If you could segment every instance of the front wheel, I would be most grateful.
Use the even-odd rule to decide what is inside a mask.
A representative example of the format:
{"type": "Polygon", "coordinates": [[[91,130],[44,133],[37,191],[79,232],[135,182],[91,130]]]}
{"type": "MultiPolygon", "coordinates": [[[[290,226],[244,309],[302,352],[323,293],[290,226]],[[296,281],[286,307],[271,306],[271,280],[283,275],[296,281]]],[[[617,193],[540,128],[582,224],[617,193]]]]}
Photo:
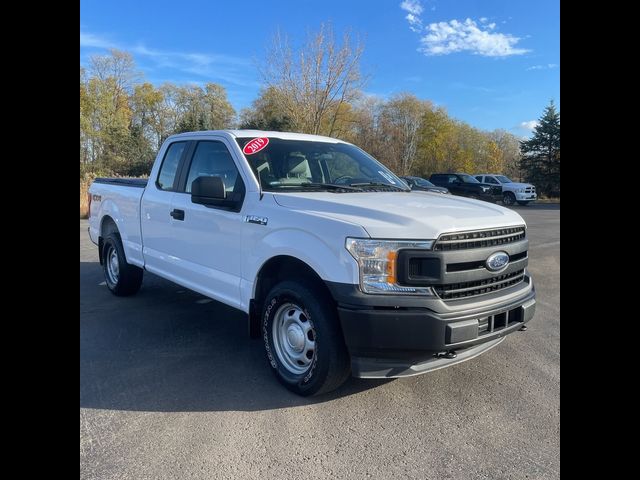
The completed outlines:
{"type": "Polygon", "coordinates": [[[505,192],[503,195],[503,200],[502,198],[503,203],[505,206],[509,206],[513,205],[516,201],[515,195],[511,192],[505,192]]]}
{"type": "Polygon", "coordinates": [[[324,290],[310,282],[302,281],[283,281],[274,286],[267,296],[263,307],[262,324],[262,334],[269,363],[278,380],[291,391],[303,396],[316,395],[334,390],[346,381],[350,373],[350,364],[348,352],[338,322],[337,313],[332,301],[324,290]]]}
{"type": "Polygon", "coordinates": [[[522,206],[525,206],[529,204],[531,202],[527,201],[518,201],[517,203],[522,206]]]}

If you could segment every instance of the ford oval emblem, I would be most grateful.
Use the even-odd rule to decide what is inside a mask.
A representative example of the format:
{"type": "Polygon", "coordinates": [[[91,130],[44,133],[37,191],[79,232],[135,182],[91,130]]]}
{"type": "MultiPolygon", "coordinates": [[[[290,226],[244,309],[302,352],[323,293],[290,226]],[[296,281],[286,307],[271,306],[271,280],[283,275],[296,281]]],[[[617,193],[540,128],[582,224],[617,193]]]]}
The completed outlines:
{"type": "Polygon", "coordinates": [[[505,251],[500,251],[494,253],[488,257],[485,263],[488,270],[495,272],[502,270],[508,266],[509,262],[509,256],[505,251]]]}

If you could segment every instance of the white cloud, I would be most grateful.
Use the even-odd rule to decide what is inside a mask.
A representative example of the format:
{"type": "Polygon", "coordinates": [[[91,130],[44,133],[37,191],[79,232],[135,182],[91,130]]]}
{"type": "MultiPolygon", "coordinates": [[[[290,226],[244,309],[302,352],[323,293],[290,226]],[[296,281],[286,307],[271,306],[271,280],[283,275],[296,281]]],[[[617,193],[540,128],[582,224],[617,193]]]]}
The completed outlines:
{"type": "Polygon", "coordinates": [[[422,23],[421,19],[413,14],[410,13],[405,17],[409,23],[409,27],[412,31],[417,32],[421,32],[422,30],[422,23]]]}
{"type": "Polygon", "coordinates": [[[80,48],[105,49],[114,48],[131,52],[139,59],[147,61],[146,70],[171,69],[181,73],[192,77],[196,75],[202,77],[204,81],[220,81],[230,84],[245,87],[259,87],[259,82],[255,79],[254,70],[251,63],[251,59],[243,57],[237,57],[221,54],[194,52],[183,52],[150,48],[142,44],[131,46],[118,44],[108,40],[102,36],[86,32],[80,32],[80,48]]]}
{"type": "Polygon", "coordinates": [[[418,16],[423,12],[423,8],[421,4],[418,0],[405,0],[400,4],[400,8],[408,12],[413,15],[418,16]]]}
{"type": "Polygon", "coordinates": [[[536,65],[529,67],[526,69],[527,71],[536,70],[540,70],[553,69],[558,67],[558,65],[557,64],[549,63],[550,64],[542,65],[536,65]]]}
{"type": "Polygon", "coordinates": [[[89,33],[84,32],[80,32],[80,47],[87,47],[107,49],[113,48],[117,48],[116,44],[100,36],[89,33]]]}
{"type": "Polygon", "coordinates": [[[480,23],[486,23],[488,21],[487,17],[482,17],[479,19],[480,23]]]}
{"type": "Polygon", "coordinates": [[[532,120],[528,121],[524,121],[520,123],[519,127],[526,130],[531,131],[535,130],[534,129],[538,124],[539,123],[535,120],[532,120]]]}
{"type": "Polygon", "coordinates": [[[408,13],[405,17],[409,24],[409,28],[414,32],[418,33],[422,32],[423,27],[422,20],[420,16],[423,11],[423,8],[419,1],[415,0],[404,0],[400,5],[400,9],[407,11],[408,13]]]}
{"type": "Polygon", "coordinates": [[[428,56],[437,55],[445,55],[458,52],[467,51],[479,55],[493,57],[502,57],[523,54],[531,50],[514,47],[521,39],[508,34],[491,32],[495,27],[495,23],[487,25],[485,30],[474,21],[468,18],[463,22],[453,20],[446,22],[431,23],[424,29],[428,32],[421,38],[421,46],[419,50],[428,56]]]}
{"type": "Polygon", "coordinates": [[[496,92],[496,89],[477,85],[472,85],[462,82],[453,82],[450,86],[455,89],[460,89],[480,92],[485,93],[491,93],[496,92]]]}

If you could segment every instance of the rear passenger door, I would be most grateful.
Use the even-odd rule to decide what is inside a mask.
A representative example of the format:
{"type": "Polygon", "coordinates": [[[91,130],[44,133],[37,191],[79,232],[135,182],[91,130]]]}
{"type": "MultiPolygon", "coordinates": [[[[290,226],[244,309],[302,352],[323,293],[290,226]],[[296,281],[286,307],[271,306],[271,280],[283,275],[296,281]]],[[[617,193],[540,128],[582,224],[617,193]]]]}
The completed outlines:
{"type": "Polygon", "coordinates": [[[242,208],[244,200],[245,182],[232,155],[230,147],[222,137],[197,141],[185,163],[177,191],[172,202],[173,210],[181,212],[182,220],[174,220],[173,236],[171,249],[180,283],[194,290],[233,306],[240,307],[241,248],[242,208]],[[193,181],[200,176],[218,176],[224,182],[227,200],[218,206],[196,204],[191,201],[191,189],[193,181]]]}
{"type": "Polygon", "coordinates": [[[171,252],[173,247],[172,228],[172,205],[174,194],[177,189],[182,162],[186,155],[190,142],[186,141],[176,141],[167,146],[158,173],[153,173],[147,184],[142,198],[140,211],[145,267],[150,271],[173,279],[173,263],[171,257],[171,252]]]}

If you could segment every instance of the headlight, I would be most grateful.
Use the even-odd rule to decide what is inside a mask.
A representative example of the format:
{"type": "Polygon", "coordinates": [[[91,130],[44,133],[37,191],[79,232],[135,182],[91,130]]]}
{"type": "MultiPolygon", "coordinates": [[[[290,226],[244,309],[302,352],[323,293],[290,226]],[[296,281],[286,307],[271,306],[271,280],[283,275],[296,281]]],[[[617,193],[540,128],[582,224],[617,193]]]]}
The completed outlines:
{"type": "Polygon", "coordinates": [[[517,193],[524,193],[525,191],[525,189],[523,188],[519,188],[518,190],[517,188],[517,193]]]}
{"type": "Polygon", "coordinates": [[[417,249],[430,249],[433,244],[433,240],[417,241],[394,241],[367,239],[347,238],[345,246],[358,263],[361,290],[365,293],[374,294],[409,294],[434,295],[431,287],[414,287],[398,285],[396,275],[398,254],[399,250],[408,248],[417,249]]]}

